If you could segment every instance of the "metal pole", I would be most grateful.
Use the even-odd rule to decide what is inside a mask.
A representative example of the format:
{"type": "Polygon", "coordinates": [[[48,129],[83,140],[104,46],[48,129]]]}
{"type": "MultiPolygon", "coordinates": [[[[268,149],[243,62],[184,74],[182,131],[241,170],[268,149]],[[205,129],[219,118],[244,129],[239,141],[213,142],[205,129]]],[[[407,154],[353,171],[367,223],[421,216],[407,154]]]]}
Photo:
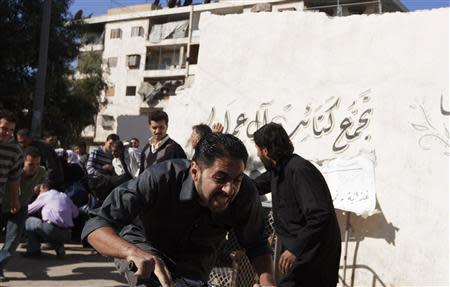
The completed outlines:
{"type": "Polygon", "coordinates": [[[347,261],[348,247],[349,237],[350,219],[350,212],[346,212],[346,221],[344,237],[345,244],[344,253],[343,273],[343,286],[345,287],[346,285],[346,277],[347,261]]]}
{"type": "Polygon", "coordinates": [[[33,107],[32,126],[31,131],[33,137],[38,137],[40,134],[41,128],[44,109],[45,89],[45,86],[47,67],[48,47],[49,37],[50,24],[51,12],[51,6],[52,0],[44,0],[43,9],[43,16],[41,29],[39,53],[38,68],[36,83],[35,93],[33,99],[33,107]]]}

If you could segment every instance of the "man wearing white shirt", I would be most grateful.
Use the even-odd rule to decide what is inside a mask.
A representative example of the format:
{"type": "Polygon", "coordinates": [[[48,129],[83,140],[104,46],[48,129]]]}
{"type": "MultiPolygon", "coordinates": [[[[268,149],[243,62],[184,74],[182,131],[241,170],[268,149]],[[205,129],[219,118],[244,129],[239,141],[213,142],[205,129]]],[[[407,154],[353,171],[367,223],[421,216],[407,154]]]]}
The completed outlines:
{"type": "Polygon", "coordinates": [[[135,178],[139,175],[140,161],[140,154],[137,148],[129,147],[126,149],[121,141],[114,141],[111,146],[113,158],[112,164],[114,168],[115,173],[120,176],[128,173],[131,178],[135,178]]]}

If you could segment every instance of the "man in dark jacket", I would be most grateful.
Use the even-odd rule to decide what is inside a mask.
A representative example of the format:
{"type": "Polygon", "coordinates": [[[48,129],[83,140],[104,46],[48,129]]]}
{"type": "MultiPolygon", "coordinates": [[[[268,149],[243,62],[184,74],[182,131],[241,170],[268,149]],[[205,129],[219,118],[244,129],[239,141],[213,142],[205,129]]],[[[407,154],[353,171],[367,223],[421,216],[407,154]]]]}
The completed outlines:
{"type": "Polygon", "coordinates": [[[262,208],[257,191],[253,183],[244,173],[248,155],[243,143],[233,135],[211,134],[198,144],[192,162],[184,159],[169,160],[146,169],[138,178],[131,180],[115,189],[84,227],[82,239],[89,242],[101,254],[118,258],[118,266],[122,265],[120,261],[134,262],[137,268],[135,273],[124,270],[130,286],[174,286],[172,281],[178,278],[206,282],[216,256],[224,241],[227,232],[233,229],[241,246],[243,246],[259,277],[260,285],[273,286],[271,250],[264,235],[264,221],[262,208]],[[153,272],[156,276],[159,283],[149,280],[136,284],[136,276],[148,278],[153,272]]]}
{"type": "Polygon", "coordinates": [[[140,168],[140,174],[148,167],[160,162],[170,159],[182,158],[185,159],[187,158],[185,153],[181,146],[178,143],[171,139],[167,133],[169,119],[167,113],[159,110],[150,114],[148,120],[149,128],[152,136],[144,147],[141,153],[140,168]]]}
{"type": "Polygon", "coordinates": [[[282,249],[278,265],[282,275],[279,281],[278,287],[328,287],[337,285],[341,245],[340,232],[330,193],[325,180],[319,170],[312,164],[298,155],[293,153],[294,148],[284,128],[280,124],[271,123],[264,126],[254,133],[254,137],[258,156],[268,171],[255,180],[260,193],[272,192],[274,224],[277,235],[281,241],[282,249]]]}

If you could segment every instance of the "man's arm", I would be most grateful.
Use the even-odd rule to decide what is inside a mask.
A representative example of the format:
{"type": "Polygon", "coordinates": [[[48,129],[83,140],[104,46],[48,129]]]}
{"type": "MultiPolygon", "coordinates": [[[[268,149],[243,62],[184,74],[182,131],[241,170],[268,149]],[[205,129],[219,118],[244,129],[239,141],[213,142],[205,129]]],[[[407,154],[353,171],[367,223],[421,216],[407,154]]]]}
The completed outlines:
{"type": "Polygon", "coordinates": [[[86,170],[88,175],[96,175],[97,173],[95,167],[95,163],[97,155],[97,149],[94,150],[89,153],[89,154],[86,166],[86,170]]]}
{"type": "Polygon", "coordinates": [[[152,207],[155,198],[158,191],[158,179],[154,179],[151,170],[147,170],[137,178],[129,181],[125,184],[113,190],[96,213],[96,216],[92,218],[85,224],[82,234],[82,239],[88,241],[96,250],[105,255],[134,261],[138,269],[135,274],[138,276],[148,276],[154,271],[159,280],[167,286],[172,286],[169,272],[161,260],[153,255],[143,251],[134,245],[127,242],[118,235],[116,230],[121,230],[124,226],[132,223],[139,213],[152,207]]]}
{"type": "Polygon", "coordinates": [[[17,213],[20,209],[21,208],[19,195],[20,189],[20,179],[19,179],[12,181],[8,181],[8,191],[10,194],[10,212],[13,214],[17,213]]]}
{"type": "Polygon", "coordinates": [[[45,200],[42,198],[44,197],[43,194],[40,194],[32,203],[28,205],[28,214],[32,214],[36,212],[41,209],[44,205],[45,204],[45,200]]]}
{"type": "Polygon", "coordinates": [[[17,213],[21,208],[20,201],[20,180],[22,175],[23,165],[23,155],[18,145],[17,146],[17,152],[15,160],[13,165],[8,173],[8,186],[7,186],[9,194],[10,206],[10,212],[13,214],[17,213]]]}
{"type": "Polygon", "coordinates": [[[254,179],[253,181],[260,195],[271,193],[271,184],[272,172],[268,171],[265,172],[254,179]]]}
{"type": "Polygon", "coordinates": [[[110,227],[101,227],[90,233],[87,238],[88,242],[99,252],[104,255],[127,260],[129,262],[134,262],[137,268],[135,275],[141,277],[148,278],[154,272],[162,286],[173,286],[172,278],[171,278],[170,273],[162,261],[162,260],[150,253],[142,250],[118,236],[115,230],[110,227]]]}

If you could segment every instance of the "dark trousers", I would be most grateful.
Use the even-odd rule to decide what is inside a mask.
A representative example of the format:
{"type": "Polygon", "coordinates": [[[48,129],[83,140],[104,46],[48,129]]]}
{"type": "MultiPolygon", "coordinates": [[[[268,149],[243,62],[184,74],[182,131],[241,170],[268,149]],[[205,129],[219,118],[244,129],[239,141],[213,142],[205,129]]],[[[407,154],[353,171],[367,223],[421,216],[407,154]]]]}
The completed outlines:
{"type": "Polygon", "coordinates": [[[28,237],[27,252],[31,252],[31,253],[40,251],[40,244],[43,239],[55,247],[55,249],[63,245],[66,241],[70,240],[71,236],[71,228],[62,228],[50,223],[42,221],[41,219],[34,217],[29,217],[25,223],[25,230],[28,237]]]}

